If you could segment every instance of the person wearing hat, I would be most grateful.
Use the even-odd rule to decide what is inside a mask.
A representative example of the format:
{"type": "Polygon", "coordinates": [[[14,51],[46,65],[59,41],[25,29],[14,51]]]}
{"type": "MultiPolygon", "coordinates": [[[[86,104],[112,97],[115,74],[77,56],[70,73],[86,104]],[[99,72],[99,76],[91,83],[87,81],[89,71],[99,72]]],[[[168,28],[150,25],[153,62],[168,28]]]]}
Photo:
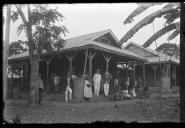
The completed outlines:
{"type": "Polygon", "coordinates": [[[88,102],[91,97],[92,99],[92,87],[90,86],[92,86],[90,82],[90,79],[88,75],[87,74],[85,78],[84,89],[84,97],[88,102]]]}
{"type": "Polygon", "coordinates": [[[67,73],[67,83],[65,93],[65,99],[66,103],[70,101],[68,100],[72,100],[72,91],[71,87],[72,85],[72,81],[70,73],[67,73]]]}
{"type": "Polygon", "coordinates": [[[94,94],[97,96],[99,96],[100,85],[101,81],[101,76],[100,71],[98,68],[97,71],[94,75],[93,79],[94,85],[94,94]]]}

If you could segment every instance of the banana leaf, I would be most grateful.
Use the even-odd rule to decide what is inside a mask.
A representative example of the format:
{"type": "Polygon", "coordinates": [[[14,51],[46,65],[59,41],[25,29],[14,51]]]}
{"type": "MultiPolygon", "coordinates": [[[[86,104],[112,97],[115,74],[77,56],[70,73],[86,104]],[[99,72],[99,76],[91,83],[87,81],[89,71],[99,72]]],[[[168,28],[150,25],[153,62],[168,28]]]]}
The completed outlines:
{"type": "Polygon", "coordinates": [[[166,39],[168,40],[172,40],[181,33],[178,32],[180,31],[176,29],[177,30],[173,31],[172,35],[171,33],[170,36],[166,39]]]}
{"type": "Polygon", "coordinates": [[[180,3],[176,3],[178,2],[174,3],[168,3],[165,7],[164,5],[163,9],[166,8],[171,8],[175,6],[180,6],[180,3]]]}
{"type": "Polygon", "coordinates": [[[131,22],[135,20],[133,18],[139,15],[147,9],[152,6],[157,5],[164,4],[162,3],[138,3],[138,5],[139,7],[134,10],[125,20],[123,23],[126,24],[131,23],[131,22]]]}
{"type": "Polygon", "coordinates": [[[157,18],[159,18],[178,9],[179,8],[181,7],[177,7],[175,8],[168,8],[160,10],[157,11],[147,16],[133,27],[123,36],[119,42],[121,44],[125,43],[126,42],[132,37],[133,37],[136,32],[137,32],[143,27],[151,23],[157,18]]]}
{"type": "Polygon", "coordinates": [[[172,31],[172,30],[176,29],[176,24],[181,24],[178,22],[174,23],[173,23],[165,27],[164,27],[157,32],[144,43],[143,47],[146,47],[144,48],[148,47],[157,39],[168,32],[172,31]]]}

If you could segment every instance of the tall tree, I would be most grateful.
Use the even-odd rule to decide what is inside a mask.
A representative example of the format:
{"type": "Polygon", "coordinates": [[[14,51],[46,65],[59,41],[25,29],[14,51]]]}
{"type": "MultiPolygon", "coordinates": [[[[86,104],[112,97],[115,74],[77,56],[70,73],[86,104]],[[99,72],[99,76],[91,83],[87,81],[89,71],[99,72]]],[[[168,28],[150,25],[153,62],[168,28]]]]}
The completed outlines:
{"type": "Polygon", "coordinates": [[[3,47],[4,45],[3,56],[3,90],[4,88],[3,92],[4,96],[4,100],[5,100],[7,92],[7,67],[8,61],[9,45],[9,39],[10,27],[10,23],[11,13],[10,15],[11,11],[11,5],[7,5],[9,6],[6,6],[7,10],[6,25],[5,34],[5,41],[2,43],[4,43],[3,47]]]}
{"type": "MultiPolygon", "coordinates": [[[[63,19],[63,15],[59,13],[56,9],[48,9],[47,6],[43,5],[34,5],[30,6],[29,4],[23,6],[21,5],[16,4],[15,6],[17,10],[15,13],[19,14],[23,22],[19,27],[18,31],[19,33],[23,30],[25,30],[28,39],[29,55],[30,62],[31,66],[30,83],[30,104],[32,105],[36,105],[40,102],[38,102],[39,98],[39,89],[38,80],[42,78],[39,77],[39,66],[40,56],[43,54],[47,53],[51,53],[52,49],[53,43],[60,41],[64,41],[61,38],[61,35],[65,35],[67,31],[66,27],[60,24],[63,19]],[[27,9],[27,13],[28,18],[26,20],[26,15],[23,11],[23,7],[27,9]],[[59,22],[60,26],[56,26],[55,22],[59,22]]],[[[59,43],[64,44],[64,42],[59,43]]]]}
{"type": "MultiPolygon", "coordinates": [[[[149,47],[154,41],[168,32],[173,31],[173,32],[168,38],[168,40],[171,40],[175,38],[181,32],[179,31],[180,23],[178,22],[173,23],[176,19],[180,18],[180,3],[169,3],[162,8],[162,9],[155,12],[147,16],[139,22],[132,28],[121,38],[120,43],[122,44],[126,42],[136,34],[136,32],[137,32],[145,26],[152,23],[157,18],[161,18],[162,16],[165,20],[166,19],[165,27],[164,27],[157,32],[148,39],[143,45],[145,47],[149,47]]],[[[140,14],[146,10],[150,7],[151,7],[158,4],[156,3],[141,3],[143,4],[138,4],[139,7],[136,9],[128,16],[124,22],[124,24],[132,23],[134,21],[134,17],[138,16],[140,14]]],[[[159,4],[163,4],[165,3],[161,3],[159,4]]]]}

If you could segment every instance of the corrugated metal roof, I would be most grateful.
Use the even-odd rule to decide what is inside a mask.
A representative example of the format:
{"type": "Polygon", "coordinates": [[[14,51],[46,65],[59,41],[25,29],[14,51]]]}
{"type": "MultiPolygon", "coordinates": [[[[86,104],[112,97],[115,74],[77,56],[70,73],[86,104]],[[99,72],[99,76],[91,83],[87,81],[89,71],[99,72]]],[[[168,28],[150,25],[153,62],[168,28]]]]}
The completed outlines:
{"type": "Polygon", "coordinates": [[[138,44],[131,41],[131,42],[130,41],[127,45],[126,44],[124,48],[128,47],[130,44],[132,44],[141,48],[148,51],[149,52],[154,54],[158,56],[150,57],[145,57],[147,58],[149,63],[155,62],[159,62],[159,61],[163,62],[168,61],[172,61],[179,64],[180,63],[179,59],[178,59],[174,57],[172,57],[163,53],[159,52],[156,51],[148,48],[144,48],[144,47],[138,44]]]}
{"type": "MultiPolygon", "coordinates": [[[[93,45],[98,47],[103,48],[107,50],[113,51],[115,53],[119,54],[123,56],[127,56],[132,58],[139,59],[144,61],[148,61],[146,59],[136,54],[125,49],[122,49],[118,47],[109,45],[107,44],[95,41],[94,40],[99,37],[109,32],[112,34],[112,32],[109,28],[108,30],[101,31],[94,33],[84,35],[72,38],[66,40],[67,42],[63,49],[62,47],[60,50],[62,51],[69,50],[69,49],[81,47],[89,45],[93,45]]],[[[24,57],[28,57],[29,55],[29,54],[28,50],[24,52],[15,56],[9,57],[9,60],[14,59],[22,58],[24,57]]],[[[113,34],[113,39],[114,37],[116,41],[117,40],[114,36],[113,34]]]]}

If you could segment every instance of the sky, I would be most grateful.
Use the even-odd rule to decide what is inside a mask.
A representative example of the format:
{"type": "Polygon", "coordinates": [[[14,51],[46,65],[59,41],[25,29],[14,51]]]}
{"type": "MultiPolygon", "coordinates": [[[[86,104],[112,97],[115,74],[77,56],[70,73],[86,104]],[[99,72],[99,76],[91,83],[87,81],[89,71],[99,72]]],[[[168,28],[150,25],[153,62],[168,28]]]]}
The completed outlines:
{"type": "MultiPolygon", "coordinates": [[[[63,19],[62,25],[65,25],[69,31],[70,32],[66,34],[66,37],[62,37],[65,39],[86,34],[95,32],[108,29],[111,29],[112,31],[118,39],[119,40],[123,37],[125,33],[141,20],[146,16],[162,8],[165,4],[163,5],[159,5],[152,7],[151,7],[144,12],[138,16],[134,18],[134,22],[133,23],[124,25],[123,22],[134,10],[138,7],[136,3],[108,3],[106,4],[50,4],[49,7],[51,8],[55,8],[57,7],[59,12],[64,16],[64,21],[63,19]]],[[[152,24],[149,24],[140,30],[127,42],[132,41],[141,45],[143,45],[145,41],[149,39],[154,33],[153,32],[152,24]]],[[[14,23],[11,22],[10,31],[10,42],[16,41],[19,40],[27,40],[24,33],[22,32],[18,37],[16,33],[17,29],[17,28],[21,22],[21,20],[19,20],[14,23]]],[[[154,21],[154,28],[156,33],[159,30],[164,26],[165,20],[161,18],[159,18],[154,21]]],[[[157,46],[165,42],[167,43],[167,38],[169,34],[170,33],[168,33],[156,40],[157,46]]],[[[174,43],[179,44],[180,39],[179,36],[178,37],[168,43],[174,43]]],[[[148,48],[154,49],[156,48],[156,44],[154,43],[148,48]]],[[[4,27],[5,29],[5,24],[4,27]]]]}

